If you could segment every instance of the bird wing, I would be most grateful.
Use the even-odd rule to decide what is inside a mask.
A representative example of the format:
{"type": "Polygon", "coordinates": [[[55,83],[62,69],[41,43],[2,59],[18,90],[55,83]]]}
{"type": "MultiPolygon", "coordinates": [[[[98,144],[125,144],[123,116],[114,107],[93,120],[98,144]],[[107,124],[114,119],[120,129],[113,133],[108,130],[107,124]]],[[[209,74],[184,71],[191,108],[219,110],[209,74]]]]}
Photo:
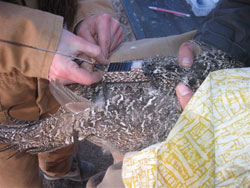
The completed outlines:
{"type": "Polygon", "coordinates": [[[92,105],[92,103],[87,99],[83,97],[77,95],[72,91],[71,90],[60,83],[56,81],[51,81],[49,85],[50,90],[52,94],[56,99],[64,108],[70,112],[75,113],[77,113],[85,110],[86,109],[91,107],[92,105]]]}

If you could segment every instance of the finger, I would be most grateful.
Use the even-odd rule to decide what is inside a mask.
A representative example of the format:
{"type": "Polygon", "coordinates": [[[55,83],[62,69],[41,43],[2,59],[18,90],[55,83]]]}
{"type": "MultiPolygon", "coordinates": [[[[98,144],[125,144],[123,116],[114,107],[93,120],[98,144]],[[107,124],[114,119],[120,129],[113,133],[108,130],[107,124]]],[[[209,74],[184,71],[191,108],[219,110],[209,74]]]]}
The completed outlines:
{"type": "Polygon", "coordinates": [[[92,72],[86,70],[81,67],[75,66],[74,67],[70,67],[72,68],[68,70],[66,78],[63,79],[72,80],[74,82],[76,82],[85,85],[90,85],[97,82],[101,81],[104,73],[102,71],[98,71],[92,72]]]}
{"type": "Polygon", "coordinates": [[[182,109],[184,109],[190,100],[192,98],[193,94],[192,90],[184,84],[183,83],[179,83],[176,87],[176,94],[180,105],[182,109]]]}
{"type": "Polygon", "coordinates": [[[105,56],[104,55],[100,47],[85,40],[79,37],[78,36],[78,41],[77,39],[78,45],[78,54],[82,54],[83,53],[89,57],[91,57],[95,59],[98,63],[105,65],[109,64],[109,62],[105,56]]]}
{"type": "Polygon", "coordinates": [[[121,29],[115,37],[114,40],[111,44],[110,51],[110,53],[113,51],[122,43],[123,39],[123,33],[121,29]]]}
{"type": "Polygon", "coordinates": [[[50,72],[49,77],[49,81],[56,80],[60,83],[64,85],[75,83],[74,81],[66,79],[61,77],[60,75],[56,74],[50,72]]]}
{"type": "Polygon", "coordinates": [[[91,32],[90,29],[89,29],[85,27],[85,29],[83,26],[82,30],[83,28],[85,32],[82,32],[78,35],[83,38],[89,42],[94,44],[98,44],[97,43],[94,37],[95,35],[95,33],[91,32]]]}
{"type": "Polygon", "coordinates": [[[96,31],[92,24],[89,24],[89,22],[87,20],[93,20],[91,19],[95,16],[92,16],[88,18],[87,19],[86,21],[82,21],[78,27],[79,29],[77,33],[77,35],[83,38],[89,42],[95,44],[97,44],[95,39],[94,36],[96,35],[96,31]]]}
{"type": "Polygon", "coordinates": [[[65,79],[59,77],[55,74],[50,72],[49,77],[49,81],[57,80],[58,82],[64,85],[75,83],[71,80],[65,79]]]}
{"type": "Polygon", "coordinates": [[[178,53],[178,63],[183,66],[190,67],[192,66],[195,56],[199,54],[201,50],[199,46],[197,44],[190,42],[184,42],[181,46],[178,53]]]}
{"type": "Polygon", "coordinates": [[[103,14],[103,15],[98,18],[102,20],[100,21],[95,25],[97,25],[98,41],[99,46],[100,46],[105,57],[107,58],[110,50],[111,38],[111,29],[110,25],[112,17],[107,14],[103,14]]]}
{"type": "MultiPolygon", "coordinates": [[[[59,78],[57,77],[56,79],[61,83],[64,85],[72,84],[75,83],[79,83],[85,85],[90,85],[94,83],[96,83],[102,80],[102,78],[103,74],[98,72],[91,72],[85,71],[91,74],[84,74],[84,76],[82,73],[82,72],[80,73],[80,71],[77,71],[79,74],[82,74],[82,75],[80,75],[82,77],[76,76],[78,75],[72,76],[70,76],[69,79],[59,78]],[[91,75],[91,77],[87,76],[90,75],[91,75]]],[[[52,80],[54,79],[49,79],[52,80]]]]}
{"type": "Polygon", "coordinates": [[[118,23],[115,19],[115,23],[114,21],[112,25],[114,26],[111,29],[111,37],[112,35],[111,39],[112,39],[109,53],[113,51],[117,46],[119,46],[122,41],[123,37],[123,32],[121,27],[120,26],[119,21],[118,23]]]}
{"type": "Polygon", "coordinates": [[[90,85],[97,82],[101,80],[104,73],[103,71],[98,71],[92,72],[85,69],[81,67],[76,63],[68,58],[63,57],[59,55],[57,55],[53,58],[56,60],[52,62],[49,73],[49,80],[61,80],[63,84],[75,83],[80,83],[86,85],[90,85]]]}
{"type": "MultiPolygon", "coordinates": [[[[95,65],[91,64],[85,62],[81,62],[80,67],[90,72],[93,72],[94,70],[94,66],[95,65]]],[[[91,58],[92,59],[89,58],[85,55],[80,55],[79,57],[90,61],[96,63],[94,61],[96,60],[94,60],[91,58]]]]}

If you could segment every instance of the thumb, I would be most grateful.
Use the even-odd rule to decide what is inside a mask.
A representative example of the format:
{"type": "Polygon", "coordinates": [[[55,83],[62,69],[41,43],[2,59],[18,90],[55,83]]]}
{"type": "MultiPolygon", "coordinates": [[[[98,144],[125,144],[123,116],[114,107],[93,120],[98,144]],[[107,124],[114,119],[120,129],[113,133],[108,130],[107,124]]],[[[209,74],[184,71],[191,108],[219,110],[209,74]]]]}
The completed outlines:
{"type": "Polygon", "coordinates": [[[195,56],[199,54],[201,50],[198,44],[197,44],[190,42],[185,42],[180,46],[178,54],[178,63],[183,66],[187,67],[191,67],[193,64],[193,63],[195,56]]]}
{"type": "Polygon", "coordinates": [[[184,109],[192,97],[193,96],[193,92],[192,91],[189,87],[182,83],[179,83],[176,87],[176,94],[180,105],[182,109],[184,109]]]}
{"type": "MultiPolygon", "coordinates": [[[[75,82],[78,83],[85,85],[90,85],[97,82],[101,81],[103,76],[104,72],[100,71],[96,71],[92,72],[85,69],[76,65],[77,66],[72,66],[69,68],[68,69],[66,78],[75,82]]],[[[73,61],[72,63],[74,63],[73,61]]]]}
{"type": "Polygon", "coordinates": [[[88,41],[83,39],[79,37],[78,44],[78,53],[80,54],[84,53],[83,54],[94,59],[99,63],[105,65],[109,64],[109,62],[107,58],[104,55],[100,47],[100,46],[97,45],[89,42],[88,41]]]}

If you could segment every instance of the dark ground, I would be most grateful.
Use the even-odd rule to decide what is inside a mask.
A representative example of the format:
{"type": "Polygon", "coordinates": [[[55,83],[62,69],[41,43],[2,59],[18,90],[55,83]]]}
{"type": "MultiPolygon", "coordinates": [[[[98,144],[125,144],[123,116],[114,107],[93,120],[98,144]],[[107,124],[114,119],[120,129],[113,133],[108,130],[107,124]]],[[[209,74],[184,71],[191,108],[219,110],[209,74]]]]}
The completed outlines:
{"type": "MultiPolygon", "coordinates": [[[[80,152],[81,160],[84,160],[90,162],[94,164],[97,172],[103,171],[107,169],[113,162],[113,159],[110,153],[106,152],[103,151],[103,149],[87,141],[85,141],[80,143],[80,152]]],[[[134,34],[133,34],[127,18],[119,0],[111,0],[113,7],[115,11],[117,20],[121,23],[121,27],[123,28],[123,41],[130,41],[135,40],[134,34]]],[[[46,188],[81,188],[85,187],[85,185],[67,180],[63,180],[51,181],[43,180],[43,182],[46,188]]]]}

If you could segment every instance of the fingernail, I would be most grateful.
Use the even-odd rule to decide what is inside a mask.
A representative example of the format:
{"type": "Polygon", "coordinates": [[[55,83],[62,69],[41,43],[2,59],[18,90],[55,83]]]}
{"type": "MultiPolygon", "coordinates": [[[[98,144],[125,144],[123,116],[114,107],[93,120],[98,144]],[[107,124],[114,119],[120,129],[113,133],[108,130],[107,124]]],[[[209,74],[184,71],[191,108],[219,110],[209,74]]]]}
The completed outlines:
{"type": "Polygon", "coordinates": [[[190,58],[186,57],[185,56],[182,60],[182,64],[185,65],[191,65],[192,63],[190,58]]]}
{"type": "Polygon", "coordinates": [[[182,96],[188,95],[188,94],[192,93],[192,90],[187,87],[186,85],[181,83],[181,84],[178,85],[178,93],[182,96]]]}

